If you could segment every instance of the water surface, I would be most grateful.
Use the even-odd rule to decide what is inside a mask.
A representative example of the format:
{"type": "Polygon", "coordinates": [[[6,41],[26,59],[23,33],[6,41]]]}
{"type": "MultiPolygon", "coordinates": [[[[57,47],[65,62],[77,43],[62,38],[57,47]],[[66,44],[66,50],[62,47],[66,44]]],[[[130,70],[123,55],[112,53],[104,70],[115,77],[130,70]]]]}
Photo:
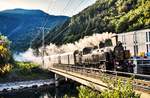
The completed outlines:
{"type": "Polygon", "coordinates": [[[68,83],[64,84],[60,86],[57,88],[54,86],[52,86],[45,90],[41,89],[32,90],[28,90],[23,92],[11,93],[3,95],[0,95],[0,98],[63,98],[63,95],[64,97],[67,93],[68,96],[77,97],[78,93],[78,92],[76,88],[78,86],[73,83],[69,84],[71,83],[68,83]]]}

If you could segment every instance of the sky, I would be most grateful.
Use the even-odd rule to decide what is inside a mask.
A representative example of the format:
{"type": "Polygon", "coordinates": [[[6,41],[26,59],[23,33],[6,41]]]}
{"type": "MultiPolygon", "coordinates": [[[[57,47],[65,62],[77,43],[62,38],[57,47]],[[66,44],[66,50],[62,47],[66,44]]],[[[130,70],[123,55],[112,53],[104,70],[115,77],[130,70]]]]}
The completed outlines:
{"type": "Polygon", "coordinates": [[[83,10],[84,8],[88,7],[88,6],[93,4],[96,0],[0,0],[0,11],[1,11],[9,9],[21,8],[26,9],[39,9],[52,15],[64,15],[71,16],[76,14],[83,10]]]}

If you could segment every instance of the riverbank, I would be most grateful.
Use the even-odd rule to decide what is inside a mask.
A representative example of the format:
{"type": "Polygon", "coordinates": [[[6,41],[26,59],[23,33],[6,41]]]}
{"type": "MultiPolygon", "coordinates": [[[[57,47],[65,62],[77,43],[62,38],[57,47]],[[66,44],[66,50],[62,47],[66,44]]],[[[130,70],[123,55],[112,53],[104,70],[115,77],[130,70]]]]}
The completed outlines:
{"type": "Polygon", "coordinates": [[[45,89],[49,87],[50,86],[54,86],[55,82],[54,83],[54,79],[49,79],[45,80],[39,80],[27,81],[17,82],[13,82],[1,83],[0,86],[0,95],[12,93],[21,92],[28,90],[38,89],[36,90],[41,89],[45,89]]]}
{"type": "Polygon", "coordinates": [[[14,62],[14,63],[10,71],[6,74],[0,76],[0,95],[4,95],[22,92],[35,90],[41,90],[46,89],[52,86],[54,86],[54,73],[49,72],[48,70],[42,69],[41,69],[39,65],[31,63],[32,62],[14,62]]]}
{"type": "Polygon", "coordinates": [[[54,87],[56,86],[52,84],[54,83],[50,84],[46,84],[39,86],[34,85],[31,87],[26,87],[23,89],[14,90],[14,89],[9,92],[8,91],[0,94],[0,98],[62,98],[66,95],[70,96],[68,97],[71,98],[71,97],[76,98],[78,95],[78,90],[76,89],[79,85],[79,84],[73,81],[69,80],[67,81],[61,81],[60,85],[58,87],[54,87]]]}
{"type": "Polygon", "coordinates": [[[22,98],[20,97],[27,98],[31,98],[31,97],[28,96],[32,96],[32,98],[40,98],[42,97],[36,97],[39,96],[46,96],[46,97],[48,98],[52,98],[55,96],[60,96],[57,98],[61,98],[66,95],[72,96],[77,96],[78,92],[76,89],[76,83],[72,83],[72,80],[70,83],[70,80],[66,81],[61,81],[60,84],[62,84],[58,87],[55,87],[54,80],[54,73],[50,72],[47,70],[41,69],[39,65],[33,64],[29,62],[17,62],[13,67],[10,72],[0,77],[0,97],[5,98],[22,98]],[[49,95],[53,97],[47,97],[47,96],[50,96],[49,95]],[[25,96],[27,97],[24,97],[25,96]]]}
{"type": "Polygon", "coordinates": [[[50,79],[54,78],[54,74],[50,72],[47,70],[41,69],[39,65],[28,62],[15,62],[12,68],[9,73],[6,74],[1,76],[0,79],[0,83],[13,82],[20,81],[24,81],[37,80],[41,80],[50,79]]]}

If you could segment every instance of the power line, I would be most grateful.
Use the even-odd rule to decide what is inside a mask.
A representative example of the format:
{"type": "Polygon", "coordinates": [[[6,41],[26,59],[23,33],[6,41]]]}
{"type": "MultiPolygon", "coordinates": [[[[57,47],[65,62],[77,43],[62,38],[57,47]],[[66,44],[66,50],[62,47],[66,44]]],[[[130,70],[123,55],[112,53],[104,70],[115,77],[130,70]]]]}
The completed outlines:
{"type": "Polygon", "coordinates": [[[53,41],[61,34],[68,28],[69,28],[69,25],[66,27],[53,38],[50,40],[52,42],[53,41]]]}
{"type": "MultiPolygon", "coordinates": [[[[84,33],[85,35],[90,25],[90,21],[93,19],[90,19],[88,24],[87,25],[86,29],[84,30],[86,31],[81,32],[81,38],[85,37],[84,36],[84,33]]],[[[81,5],[84,1],[84,0],[80,3],[81,5]]]]}
{"type": "MultiPolygon", "coordinates": [[[[69,25],[66,27],[65,27],[62,31],[57,33],[56,31],[56,33],[57,35],[50,40],[50,42],[54,41],[57,37],[61,35],[68,27],[69,29],[69,25]]],[[[72,0],[69,0],[65,7],[64,7],[63,11],[65,11],[68,6],[70,5],[71,1],[72,0]]],[[[81,37],[81,38],[85,35],[83,35],[88,29],[90,25],[90,21],[87,26],[85,31],[82,33],[80,34],[82,34],[81,37]]],[[[87,0],[83,0],[79,3],[78,7],[75,7],[75,11],[76,10],[80,7],[82,3],[86,1],[87,0]]],[[[45,39],[44,38],[44,40],[45,40],[45,39]]]]}
{"type": "Polygon", "coordinates": [[[68,2],[62,11],[63,14],[65,11],[72,1],[73,0],[69,0],[68,2]]]}
{"type": "MultiPolygon", "coordinates": [[[[90,25],[90,21],[93,19],[90,19],[88,24],[87,25],[86,29],[84,30],[86,31],[81,32],[81,38],[83,38],[85,33],[86,33],[90,25]]],[[[84,1],[84,0],[79,4],[81,5],[84,1]]]]}
{"type": "Polygon", "coordinates": [[[80,6],[78,7],[74,7],[76,8],[75,11],[77,10],[85,0],[82,0],[79,4],[78,6],[80,6]]]}
{"type": "MultiPolygon", "coordinates": [[[[45,21],[43,21],[42,25],[44,26],[38,27],[42,32],[42,43],[43,47],[42,52],[42,64],[44,68],[45,65],[44,58],[45,44],[45,38],[44,40],[45,36],[45,30],[46,28],[45,27],[48,20],[48,16],[49,18],[48,14],[45,19],[45,21]]],[[[47,10],[48,13],[50,7],[50,3],[51,4],[50,2],[47,10]]],[[[49,29],[49,28],[48,27],[48,29],[49,29]]],[[[40,34],[40,33],[39,32],[39,34],[40,34]]]]}
{"type": "MultiPolygon", "coordinates": [[[[62,33],[68,28],[69,28],[69,23],[67,27],[66,27],[54,37],[51,41],[53,41],[62,33]]],[[[79,4],[77,8],[74,9],[77,10],[79,6],[80,8],[81,4],[86,0],[82,0],[79,4]]]]}
{"type": "MultiPolygon", "coordinates": [[[[90,25],[90,22],[89,22],[84,32],[82,33],[81,32],[81,37],[82,39],[84,35],[83,34],[86,33],[90,25]]],[[[83,0],[79,3],[79,7],[76,7],[75,11],[76,10],[81,6],[81,4],[85,2],[87,0],[83,0]]]]}
{"type": "MultiPolygon", "coordinates": [[[[44,22],[42,27],[38,27],[42,30],[42,36],[43,34],[42,39],[43,50],[42,48],[43,51],[42,52],[42,62],[43,66],[45,66],[44,57],[45,45],[45,27],[48,20],[48,15],[45,20],[45,22],[44,22]]],[[[69,2],[72,0],[69,0],[69,1],[64,9],[65,10],[69,4],[69,2]]],[[[49,11],[49,8],[48,9],[49,11]]]]}
{"type": "MultiPolygon", "coordinates": [[[[51,5],[50,7],[51,4],[50,2],[47,10],[47,12],[49,12],[51,6],[52,8],[53,8],[54,3],[55,5],[56,0],[52,3],[52,7],[51,5]]],[[[47,22],[48,22],[48,16],[49,18],[48,14],[46,18],[45,17],[45,22],[44,22],[42,27],[45,27],[47,22]]],[[[52,0],[50,0],[50,1],[51,1],[52,0]]]]}
{"type": "MultiPolygon", "coordinates": [[[[44,33],[44,25],[45,27],[47,20],[48,22],[48,18],[45,23],[45,26],[44,24],[42,30],[43,28],[43,55],[42,56],[43,60],[42,58],[43,66],[45,66],[44,61],[44,54],[45,47],[44,43],[45,45],[44,41],[45,43],[44,39],[45,41],[44,36],[45,38],[44,33]]],[[[72,0],[69,0],[67,4],[64,8],[63,11],[68,7],[66,6],[70,6],[69,5],[71,1],[72,0]]],[[[54,37],[54,39],[58,36],[59,36],[59,34],[56,34],[58,35],[54,37]]],[[[64,31],[65,29],[62,31],[59,33],[62,34],[60,33],[64,31]]],[[[66,29],[68,27],[67,25],[66,29]]],[[[53,40],[53,39],[52,38],[52,40],[53,40]]]]}
{"type": "MultiPolygon", "coordinates": [[[[57,39],[57,35],[58,36],[63,32],[69,27],[69,25],[65,28],[59,33],[50,41],[53,41],[56,37],[57,39]]],[[[69,6],[72,1],[73,0],[69,0],[63,10],[64,13],[66,9],[68,6],[69,6]]]]}
{"type": "MultiPolygon", "coordinates": [[[[68,28],[69,28],[69,24],[68,26],[64,28],[61,32],[58,33],[56,32],[57,35],[50,40],[51,43],[53,41],[61,34],[68,28]]],[[[64,7],[63,11],[67,10],[66,9],[70,4],[72,0],[69,0],[65,7],[64,7]]],[[[82,6],[80,5],[86,0],[83,0],[79,3],[78,7],[82,6]]],[[[87,26],[86,31],[88,27],[89,26],[87,26]]],[[[78,9],[77,7],[75,10],[78,9]]]]}
{"type": "MultiPolygon", "coordinates": [[[[43,66],[45,66],[44,61],[44,56],[45,42],[45,37],[44,39],[45,35],[44,37],[45,33],[44,35],[45,31],[44,32],[45,28],[44,26],[46,26],[46,22],[48,21],[48,17],[47,19],[46,17],[45,22],[42,27],[38,27],[42,30],[43,34],[43,38],[42,36],[43,43],[42,41],[43,48],[42,51],[43,49],[42,56],[42,60],[43,66]]],[[[53,41],[54,40],[62,33],[69,27],[69,23],[68,26],[64,28],[61,32],[55,34],[58,34],[53,38],[50,40],[53,41]]],[[[64,7],[63,12],[64,12],[66,8],[70,5],[71,1],[72,0],[69,0],[66,6],[64,7]]],[[[83,2],[84,0],[81,2],[80,1],[79,7],[83,2]]],[[[87,28],[88,28],[88,27],[87,26],[87,28]]],[[[87,30],[87,29],[86,28],[86,30],[87,30]]]]}
{"type": "MultiPolygon", "coordinates": [[[[44,28],[41,28],[42,27],[45,27],[48,20],[48,14],[45,19],[45,21],[43,21],[42,26],[40,28],[40,29],[43,29],[40,31],[46,32],[43,30],[44,28]]],[[[52,0],[49,0],[49,1],[48,5],[49,3],[47,10],[48,13],[51,6],[51,10],[52,9],[54,4],[55,4],[56,0],[51,4],[50,1],[52,0]]],[[[31,40],[30,45],[30,49],[32,45],[32,42],[41,34],[39,33],[38,32],[35,38],[31,40]]],[[[44,32],[43,35],[44,37],[44,32]]]]}
{"type": "Polygon", "coordinates": [[[83,38],[87,31],[90,25],[90,21],[93,19],[90,19],[85,30],[86,31],[81,32],[81,38],[83,38]]]}

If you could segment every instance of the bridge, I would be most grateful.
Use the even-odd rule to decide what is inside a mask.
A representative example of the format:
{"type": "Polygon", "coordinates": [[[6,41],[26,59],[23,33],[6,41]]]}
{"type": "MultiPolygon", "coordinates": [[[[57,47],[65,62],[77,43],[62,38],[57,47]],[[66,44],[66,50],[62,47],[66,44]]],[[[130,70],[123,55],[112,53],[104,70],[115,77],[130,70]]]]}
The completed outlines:
{"type": "MultiPolygon", "coordinates": [[[[103,91],[110,88],[106,82],[108,80],[116,79],[116,77],[118,77],[122,79],[123,81],[127,81],[129,78],[129,76],[134,75],[136,77],[143,77],[139,74],[135,74],[129,73],[128,74],[123,72],[112,71],[102,70],[94,68],[89,68],[73,66],[65,65],[54,65],[49,68],[49,70],[54,73],[55,73],[55,83],[57,87],[59,84],[59,79],[61,79],[63,77],[67,78],[82,84],[83,85],[87,86],[99,91],[103,91]],[[126,74],[126,77],[121,76],[117,76],[121,74],[126,74]],[[106,73],[107,71],[107,75],[106,73]]],[[[134,79],[133,81],[133,85],[135,89],[135,92],[141,94],[141,98],[150,98],[150,83],[149,79],[148,81],[138,79],[134,79]]],[[[148,75],[144,75],[145,78],[149,78],[150,76],[148,75]]]]}

